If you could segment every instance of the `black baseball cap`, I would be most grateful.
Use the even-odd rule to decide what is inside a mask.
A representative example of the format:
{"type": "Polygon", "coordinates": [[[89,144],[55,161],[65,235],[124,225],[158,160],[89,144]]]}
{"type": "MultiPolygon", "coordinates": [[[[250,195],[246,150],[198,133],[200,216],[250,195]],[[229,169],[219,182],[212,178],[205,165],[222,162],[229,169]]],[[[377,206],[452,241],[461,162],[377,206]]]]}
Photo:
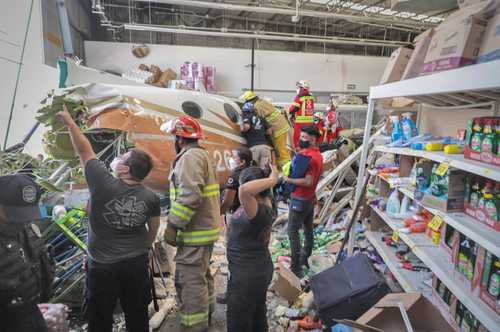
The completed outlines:
{"type": "Polygon", "coordinates": [[[29,222],[40,218],[40,210],[38,204],[41,194],[40,188],[34,180],[26,175],[20,174],[0,176],[0,204],[6,217],[9,222],[29,222]]]}

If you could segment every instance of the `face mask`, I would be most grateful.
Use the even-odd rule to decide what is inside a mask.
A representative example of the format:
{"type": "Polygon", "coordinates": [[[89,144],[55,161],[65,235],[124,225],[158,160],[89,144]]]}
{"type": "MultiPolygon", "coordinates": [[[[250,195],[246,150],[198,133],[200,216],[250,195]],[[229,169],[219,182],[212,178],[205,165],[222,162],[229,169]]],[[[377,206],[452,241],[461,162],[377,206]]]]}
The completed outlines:
{"type": "Polygon", "coordinates": [[[306,149],[310,147],[310,142],[308,141],[303,140],[299,140],[298,143],[299,147],[303,149],[306,149]]]}
{"type": "Polygon", "coordinates": [[[229,161],[229,168],[232,172],[233,171],[239,168],[240,166],[234,158],[230,158],[229,161]]]}
{"type": "Polygon", "coordinates": [[[116,177],[118,177],[118,174],[117,169],[122,160],[120,157],[115,157],[111,163],[110,164],[110,168],[112,172],[112,174],[116,177]]]}

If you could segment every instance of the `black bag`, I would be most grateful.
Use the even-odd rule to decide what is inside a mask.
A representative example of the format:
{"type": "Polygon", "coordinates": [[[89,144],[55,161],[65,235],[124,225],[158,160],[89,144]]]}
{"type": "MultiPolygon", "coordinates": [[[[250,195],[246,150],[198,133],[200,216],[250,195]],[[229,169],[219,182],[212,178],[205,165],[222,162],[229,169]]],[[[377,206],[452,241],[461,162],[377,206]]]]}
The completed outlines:
{"type": "Polygon", "coordinates": [[[375,272],[367,256],[363,254],[359,254],[349,258],[335,266],[312,276],[311,281],[311,286],[314,297],[314,301],[320,317],[324,324],[329,327],[335,324],[334,319],[345,319],[356,320],[390,291],[384,279],[375,272]]]}

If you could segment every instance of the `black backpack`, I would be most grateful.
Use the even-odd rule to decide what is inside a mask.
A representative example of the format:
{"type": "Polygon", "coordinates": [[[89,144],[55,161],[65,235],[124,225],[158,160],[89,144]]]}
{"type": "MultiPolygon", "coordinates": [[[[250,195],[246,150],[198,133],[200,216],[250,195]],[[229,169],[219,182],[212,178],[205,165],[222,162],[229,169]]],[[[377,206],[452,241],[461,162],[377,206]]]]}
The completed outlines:
{"type": "Polygon", "coordinates": [[[324,325],[330,327],[335,324],[335,320],[344,319],[356,320],[390,291],[384,279],[375,272],[367,256],[363,254],[358,254],[347,259],[333,267],[323,271],[311,277],[311,286],[314,297],[314,303],[318,311],[320,317],[324,325]]]}

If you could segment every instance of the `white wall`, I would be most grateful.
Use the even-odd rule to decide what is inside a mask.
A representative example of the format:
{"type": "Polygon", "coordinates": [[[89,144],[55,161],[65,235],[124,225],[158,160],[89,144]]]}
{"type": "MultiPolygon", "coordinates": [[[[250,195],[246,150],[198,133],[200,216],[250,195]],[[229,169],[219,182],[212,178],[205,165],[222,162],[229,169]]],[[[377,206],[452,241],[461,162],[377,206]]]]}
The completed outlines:
{"type": "MultiPolygon", "coordinates": [[[[368,92],[370,86],[377,84],[384,70],[388,58],[324,54],[300,53],[256,50],[255,58],[256,68],[255,89],[295,91],[295,82],[302,79],[310,80],[313,90],[326,92],[347,90],[347,84],[355,84],[357,89],[352,92],[368,92]]],[[[170,67],[177,72],[184,61],[195,61],[205,64],[212,64],[216,66],[216,78],[218,93],[232,97],[238,96],[246,88],[250,87],[250,75],[251,51],[243,49],[212,48],[164,45],[150,45],[151,52],[145,59],[137,59],[131,53],[132,44],[121,43],[86,41],[85,45],[86,61],[87,66],[99,69],[123,72],[136,67],[141,63],[158,65],[163,69],[170,67]]],[[[260,94],[272,97],[277,101],[288,101],[289,95],[286,100],[278,100],[284,95],[273,92],[264,92],[260,94]]]]}
{"type": "MultiPolygon", "coordinates": [[[[39,105],[39,101],[46,95],[47,91],[53,88],[57,88],[58,74],[56,69],[42,64],[42,42],[40,0],[35,0],[33,10],[32,17],[18,89],[9,138],[7,146],[19,142],[35,123],[34,117],[39,105]]],[[[19,62],[29,11],[30,0],[18,0],[12,1],[0,11],[0,48],[1,52],[0,56],[19,62]],[[1,41],[5,40],[18,46],[15,46],[1,41]]],[[[18,65],[0,58],[0,142],[2,149],[17,75],[18,65]]],[[[40,127],[24,151],[31,154],[42,152],[41,138],[43,132],[40,127]]]]}

